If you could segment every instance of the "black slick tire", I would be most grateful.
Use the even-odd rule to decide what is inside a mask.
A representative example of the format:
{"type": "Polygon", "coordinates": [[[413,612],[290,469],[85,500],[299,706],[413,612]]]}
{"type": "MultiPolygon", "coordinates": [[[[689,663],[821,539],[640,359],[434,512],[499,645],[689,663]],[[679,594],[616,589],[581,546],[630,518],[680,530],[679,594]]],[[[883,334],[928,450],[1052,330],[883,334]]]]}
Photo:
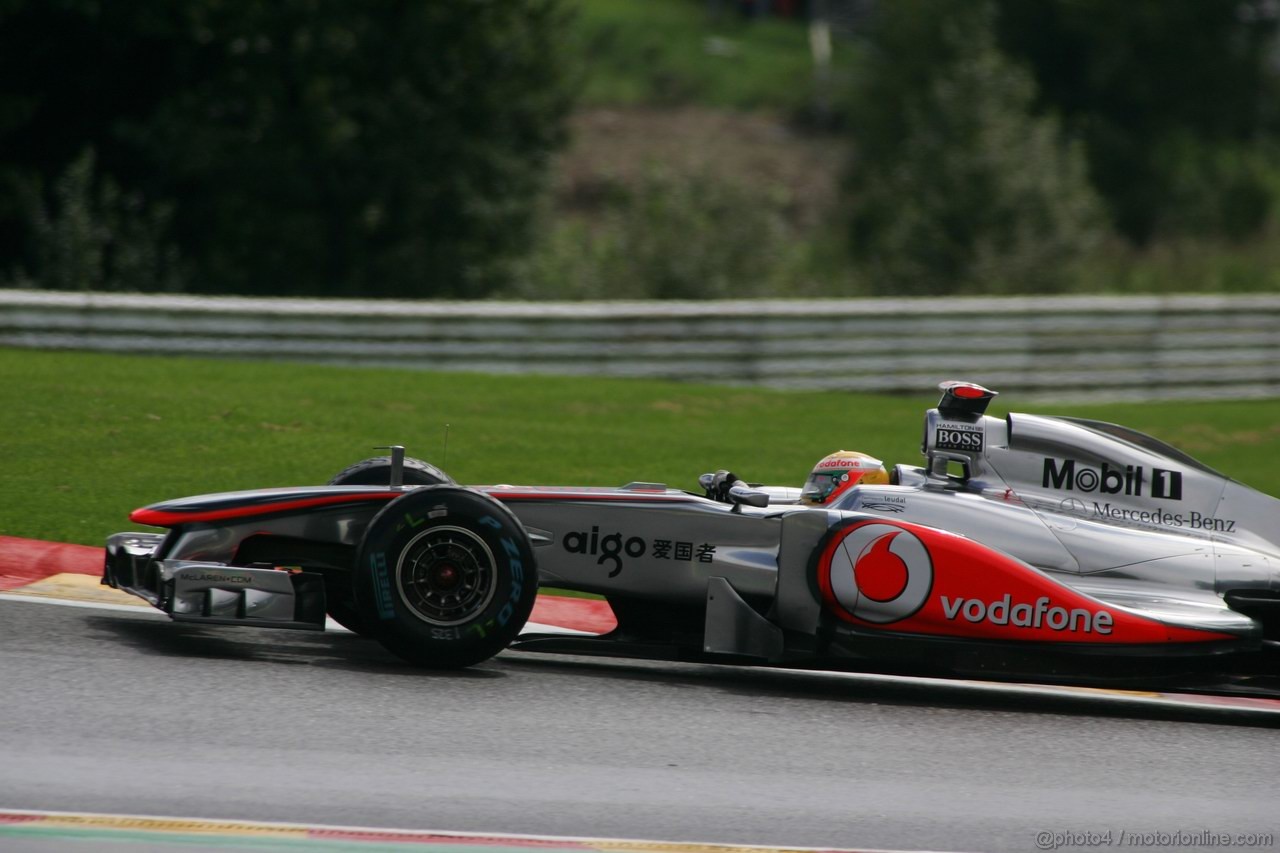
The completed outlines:
{"type": "MultiPolygon", "coordinates": [[[[327,485],[389,485],[391,469],[391,456],[380,456],[366,459],[352,465],[337,474],[329,481],[327,485]]],[[[422,485],[451,484],[455,482],[449,475],[439,468],[425,461],[411,457],[405,457],[403,467],[403,485],[422,485]]]]}
{"type": "MultiPolygon", "coordinates": [[[[345,628],[359,635],[369,636],[369,629],[357,611],[349,577],[342,575],[326,575],[326,609],[329,616],[345,628]]],[[[391,456],[379,456],[362,460],[341,471],[328,481],[328,485],[389,485],[392,465],[391,456]]],[[[453,478],[436,466],[417,458],[405,457],[403,467],[403,485],[425,485],[454,484],[453,478]]]]}
{"type": "Polygon", "coordinates": [[[442,485],[416,489],[391,502],[371,521],[360,546],[355,572],[354,592],[358,615],[370,634],[392,652],[412,664],[430,668],[460,668],[481,662],[499,653],[515,638],[529,617],[537,592],[537,575],[532,547],[522,525],[506,507],[486,495],[457,486],[442,485]]]}

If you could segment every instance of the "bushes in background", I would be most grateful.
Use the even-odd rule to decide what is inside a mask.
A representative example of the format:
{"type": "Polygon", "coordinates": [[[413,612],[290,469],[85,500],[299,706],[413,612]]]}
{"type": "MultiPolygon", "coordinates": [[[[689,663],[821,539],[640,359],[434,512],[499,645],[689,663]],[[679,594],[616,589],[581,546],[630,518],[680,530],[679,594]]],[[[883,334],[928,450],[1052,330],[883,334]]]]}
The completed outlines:
{"type": "MultiPolygon", "coordinates": [[[[428,3],[351,3],[299,0],[226,3],[204,0],[175,4],[98,3],[91,0],[11,0],[0,10],[0,272],[24,271],[44,286],[96,286],[124,274],[108,268],[72,275],[44,250],[49,238],[32,209],[60,208],[63,238],[75,218],[55,185],[87,146],[97,152],[96,182],[108,209],[146,200],[133,219],[163,230],[185,259],[185,288],[192,291],[340,296],[482,296],[507,283],[514,262],[529,251],[533,213],[570,102],[565,61],[555,42],[566,21],[558,0],[428,3]],[[13,199],[36,195],[40,205],[18,205],[13,199]]],[[[85,233],[76,263],[91,264],[96,237],[85,233]]]]}
{"type": "Polygon", "coordinates": [[[1085,145],[1092,182],[1106,200],[1117,232],[1136,245],[1180,237],[1246,239],[1258,233],[1270,215],[1275,193],[1265,175],[1276,173],[1275,141],[1280,130],[1280,81],[1275,63],[1279,9],[1269,0],[1122,0],[997,0],[1000,48],[1032,71],[1038,91],[1036,109],[1061,114],[1066,128],[1085,145]]]}
{"type": "Polygon", "coordinates": [[[59,175],[47,200],[35,194],[27,199],[32,223],[39,282],[21,280],[22,285],[38,284],[60,290],[157,292],[180,290],[183,282],[177,251],[166,239],[173,212],[171,204],[148,205],[138,194],[123,192],[113,179],[96,174],[94,150],[86,149],[59,175]]]}
{"type": "Polygon", "coordinates": [[[200,0],[159,6],[89,0],[0,0],[0,285],[322,296],[616,298],[1274,288],[1275,203],[1280,187],[1279,11],[1273,0],[928,0],[811,4],[812,10],[858,7],[851,38],[837,39],[829,83],[849,91],[825,116],[830,137],[801,122],[769,144],[732,135],[681,136],[682,121],[653,129],[709,151],[701,160],[671,155],[673,143],[614,145],[614,156],[562,167],[596,182],[597,197],[585,210],[571,194],[548,204],[549,174],[575,91],[598,112],[666,113],[813,116],[815,89],[808,33],[797,23],[714,14],[705,0],[463,0],[406,4],[323,0],[200,0]],[[840,193],[813,190],[838,183],[828,159],[805,160],[788,134],[848,146],[850,168],[840,193]]]}
{"type": "MultiPolygon", "coordinates": [[[[1065,140],[1054,117],[1031,114],[1035,88],[1029,74],[1011,63],[995,47],[988,13],[979,6],[967,16],[933,17],[888,22],[881,50],[871,54],[851,114],[858,147],[848,187],[853,252],[874,294],[924,294],[1058,291],[1071,286],[1077,262],[1097,246],[1105,226],[1102,206],[1089,184],[1081,145],[1065,140]],[[914,80],[899,75],[898,41],[915,38],[918,23],[936,30],[939,61],[919,70],[914,80]]],[[[903,16],[928,8],[923,3],[903,16]]]]}
{"type": "Polygon", "coordinates": [[[562,218],[556,222],[532,257],[525,275],[512,294],[528,298],[579,299],[708,299],[771,295],[788,289],[787,277],[795,272],[799,246],[787,212],[788,199],[782,189],[730,182],[701,172],[676,170],[652,165],[630,184],[604,182],[589,214],[562,218]]]}

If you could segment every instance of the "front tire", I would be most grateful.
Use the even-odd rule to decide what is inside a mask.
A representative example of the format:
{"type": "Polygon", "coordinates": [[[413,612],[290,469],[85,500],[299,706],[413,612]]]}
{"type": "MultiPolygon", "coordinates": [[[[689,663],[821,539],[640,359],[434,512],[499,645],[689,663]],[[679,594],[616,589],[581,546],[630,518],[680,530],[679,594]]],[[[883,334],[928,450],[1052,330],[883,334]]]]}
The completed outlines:
{"type": "MultiPolygon", "coordinates": [[[[345,628],[359,635],[369,636],[371,630],[360,615],[355,605],[350,582],[347,577],[326,576],[326,608],[329,616],[345,628]]],[[[392,463],[390,456],[379,456],[365,459],[346,468],[329,480],[328,485],[359,485],[388,486],[390,482],[392,463]]],[[[408,486],[423,485],[454,484],[453,478],[436,466],[417,458],[405,457],[403,464],[403,483],[408,486]]]]}
{"type": "Polygon", "coordinates": [[[537,575],[532,547],[519,521],[505,506],[482,494],[455,486],[436,486],[411,491],[387,505],[370,523],[360,548],[355,573],[355,597],[359,619],[386,648],[410,663],[429,668],[463,668],[486,660],[507,647],[527,622],[537,593],[537,575]]]}
{"type": "MultiPolygon", "coordinates": [[[[337,474],[329,481],[327,485],[389,485],[392,465],[390,456],[380,456],[363,460],[350,466],[337,474]]],[[[438,467],[417,458],[406,457],[403,462],[403,485],[419,485],[452,484],[456,481],[438,467]]]]}

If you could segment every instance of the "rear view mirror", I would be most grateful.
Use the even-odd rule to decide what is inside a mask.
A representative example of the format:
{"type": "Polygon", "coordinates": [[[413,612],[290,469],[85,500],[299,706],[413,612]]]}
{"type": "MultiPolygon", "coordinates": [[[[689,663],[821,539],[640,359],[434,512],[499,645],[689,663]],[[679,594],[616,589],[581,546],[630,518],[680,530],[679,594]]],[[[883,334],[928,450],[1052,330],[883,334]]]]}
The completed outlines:
{"type": "Polygon", "coordinates": [[[736,505],[745,505],[760,508],[768,507],[771,498],[768,493],[744,486],[733,486],[729,491],[730,500],[736,505]]]}

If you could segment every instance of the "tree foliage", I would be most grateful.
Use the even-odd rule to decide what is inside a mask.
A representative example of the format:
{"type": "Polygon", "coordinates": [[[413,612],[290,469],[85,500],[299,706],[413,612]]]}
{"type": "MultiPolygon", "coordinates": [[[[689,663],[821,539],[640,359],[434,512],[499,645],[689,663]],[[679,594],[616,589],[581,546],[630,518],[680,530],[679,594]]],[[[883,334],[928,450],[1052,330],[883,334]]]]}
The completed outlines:
{"type": "Polygon", "coordinates": [[[906,1],[882,7],[876,52],[870,55],[852,109],[858,154],[851,170],[849,186],[853,248],[873,292],[888,294],[1059,290],[1069,284],[1073,263],[1096,244],[1105,223],[1100,205],[1088,182],[1081,147],[1065,139],[1053,117],[1030,114],[1036,89],[1028,73],[1014,65],[995,48],[990,10],[976,3],[967,15],[938,14],[954,4],[906,1]]]}
{"type": "Polygon", "coordinates": [[[999,0],[999,35],[1004,51],[1033,70],[1040,108],[1061,115],[1068,127],[1085,141],[1093,183],[1106,198],[1119,231],[1140,244],[1160,234],[1221,234],[1239,239],[1256,231],[1270,213],[1272,193],[1263,174],[1275,166],[1273,137],[1280,128],[1280,103],[1275,64],[1277,10],[1271,0],[999,0]]]}
{"type": "Polygon", "coordinates": [[[100,0],[9,0],[0,6],[0,183],[0,250],[8,264],[42,270],[31,198],[50,206],[56,180],[87,147],[97,152],[97,172],[135,202],[143,221],[169,221],[168,236],[184,256],[188,289],[199,291],[356,296],[481,296],[502,285],[529,244],[532,216],[550,154],[560,142],[569,101],[568,75],[553,42],[565,16],[557,0],[458,0],[449,3],[341,2],[334,0],[195,0],[181,4],[111,3],[100,0]]]}
{"type": "Polygon", "coordinates": [[[88,148],[77,157],[54,183],[49,205],[39,199],[31,200],[36,266],[46,287],[63,290],[159,292],[181,289],[182,275],[176,249],[164,238],[172,216],[172,207],[161,203],[145,207],[138,195],[122,191],[113,179],[96,174],[94,150],[88,148]]]}

